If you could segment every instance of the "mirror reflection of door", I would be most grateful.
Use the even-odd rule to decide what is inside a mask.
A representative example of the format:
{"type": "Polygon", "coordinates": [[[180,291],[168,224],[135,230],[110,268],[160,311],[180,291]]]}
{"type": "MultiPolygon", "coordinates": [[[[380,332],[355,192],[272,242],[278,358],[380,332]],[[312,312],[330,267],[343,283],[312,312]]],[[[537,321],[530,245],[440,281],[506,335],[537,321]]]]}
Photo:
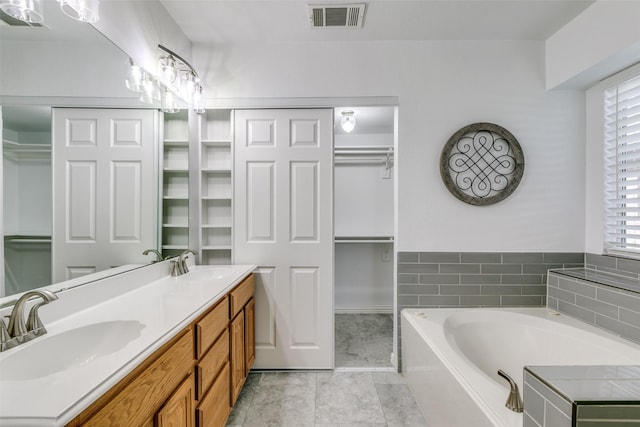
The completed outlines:
{"type": "Polygon", "coordinates": [[[42,106],[14,107],[4,106],[2,110],[2,123],[3,222],[4,286],[0,288],[0,296],[9,295],[51,284],[52,189],[51,184],[51,108],[42,106]]]}
{"type": "Polygon", "coordinates": [[[129,109],[89,109],[53,108],[53,192],[54,196],[53,237],[53,281],[59,282],[121,265],[147,262],[143,250],[157,247],[157,170],[155,158],[158,122],[158,112],[153,110],[129,109]]]}

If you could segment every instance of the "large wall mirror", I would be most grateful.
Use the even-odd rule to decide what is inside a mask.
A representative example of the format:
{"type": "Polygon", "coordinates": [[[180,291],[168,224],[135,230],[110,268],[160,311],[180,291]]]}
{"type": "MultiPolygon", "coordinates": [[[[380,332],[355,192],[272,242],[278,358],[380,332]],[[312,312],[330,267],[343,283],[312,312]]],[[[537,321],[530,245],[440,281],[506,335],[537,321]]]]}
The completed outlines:
{"type": "MultiPolygon", "coordinates": [[[[62,14],[56,1],[44,1],[44,24],[34,27],[15,22],[5,15],[0,15],[0,95],[2,125],[2,221],[4,274],[0,285],[0,297],[55,283],[52,269],[55,247],[52,243],[56,191],[52,190],[52,181],[57,168],[62,167],[52,161],[52,114],[55,108],[111,109],[115,108],[148,109],[153,107],[139,102],[136,95],[124,87],[125,68],[128,58],[124,53],[90,25],[75,21],[62,14]]],[[[154,255],[137,251],[124,262],[120,260],[109,267],[126,265],[134,267],[155,261],[154,255]]],[[[148,221],[150,217],[159,218],[157,197],[144,215],[143,221],[148,221]]],[[[158,150],[156,146],[153,161],[155,193],[159,195],[157,174],[158,150]]],[[[155,226],[152,249],[159,249],[159,228],[155,226]]],[[[91,272],[78,270],[74,283],[83,284],[82,274],[91,272]]],[[[118,244],[114,243],[111,250],[120,251],[118,244]]],[[[158,115],[155,116],[155,132],[158,128],[158,115]]],[[[86,281],[93,279],[96,275],[87,275],[86,281]]]]}

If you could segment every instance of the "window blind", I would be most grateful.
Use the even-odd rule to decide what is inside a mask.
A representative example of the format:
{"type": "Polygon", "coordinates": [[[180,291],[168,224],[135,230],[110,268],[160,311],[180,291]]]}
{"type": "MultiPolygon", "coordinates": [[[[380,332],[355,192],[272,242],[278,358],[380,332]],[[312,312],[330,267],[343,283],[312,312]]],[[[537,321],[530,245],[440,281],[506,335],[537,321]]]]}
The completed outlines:
{"type": "Polygon", "coordinates": [[[604,91],[605,190],[605,249],[609,252],[625,252],[640,256],[640,75],[604,91]]]}

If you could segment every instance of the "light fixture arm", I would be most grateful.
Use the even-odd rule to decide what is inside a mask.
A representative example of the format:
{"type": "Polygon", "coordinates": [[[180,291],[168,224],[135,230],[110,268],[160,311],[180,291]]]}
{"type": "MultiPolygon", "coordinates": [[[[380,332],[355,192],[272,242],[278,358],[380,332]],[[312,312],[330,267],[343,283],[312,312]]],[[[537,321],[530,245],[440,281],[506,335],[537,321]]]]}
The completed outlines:
{"type": "Polygon", "coordinates": [[[158,43],[158,48],[174,58],[181,63],[188,67],[190,72],[198,79],[199,79],[199,77],[193,66],[192,66],[185,60],[180,56],[171,50],[159,44],[158,43]]]}

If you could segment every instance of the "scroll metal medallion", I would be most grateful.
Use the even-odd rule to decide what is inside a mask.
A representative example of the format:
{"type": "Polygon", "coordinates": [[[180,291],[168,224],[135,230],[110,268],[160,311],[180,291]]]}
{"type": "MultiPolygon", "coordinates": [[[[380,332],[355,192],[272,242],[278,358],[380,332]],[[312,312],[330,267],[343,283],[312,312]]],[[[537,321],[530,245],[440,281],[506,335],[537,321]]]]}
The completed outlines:
{"type": "Polygon", "coordinates": [[[514,192],[521,180],[524,169],[524,156],[520,145],[517,140],[509,131],[498,125],[490,123],[475,123],[463,127],[451,136],[444,147],[441,155],[440,168],[441,175],[447,189],[456,197],[462,201],[471,205],[482,206],[494,204],[504,199],[514,192]]]}

